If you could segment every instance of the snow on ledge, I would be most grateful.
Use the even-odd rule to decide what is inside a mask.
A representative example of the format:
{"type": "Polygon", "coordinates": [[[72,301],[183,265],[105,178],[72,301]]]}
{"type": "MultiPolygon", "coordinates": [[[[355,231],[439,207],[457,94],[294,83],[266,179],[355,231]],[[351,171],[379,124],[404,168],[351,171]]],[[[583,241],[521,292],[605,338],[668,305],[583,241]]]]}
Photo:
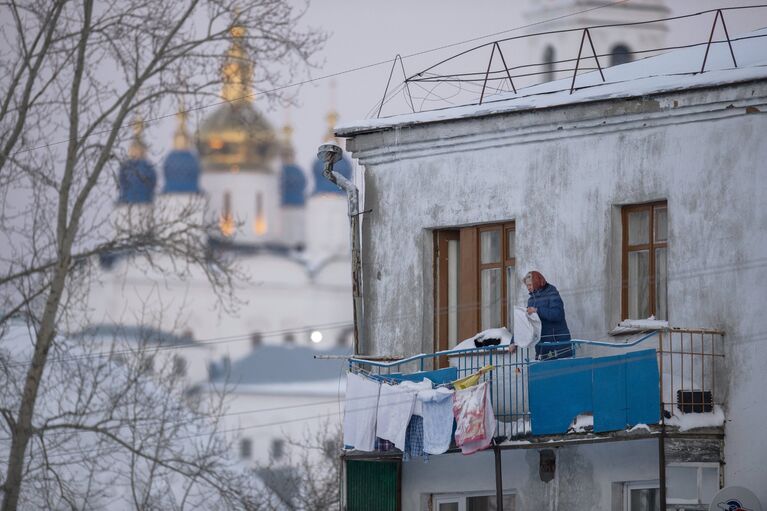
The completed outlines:
{"type": "Polygon", "coordinates": [[[693,429],[702,428],[720,427],[724,425],[725,417],[723,410],[718,406],[714,406],[713,411],[708,413],[686,413],[675,415],[666,420],[666,424],[678,427],[680,432],[688,431],[693,429]]]}
{"type": "Polygon", "coordinates": [[[665,330],[669,328],[669,324],[668,321],[661,320],[657,320],[651,317],[652,318],[638,320],[628,319],[622,321],[618,324],[618,328],[623,328],[629,330],[641,330],[645,331],[650,330],[665,330]]]}

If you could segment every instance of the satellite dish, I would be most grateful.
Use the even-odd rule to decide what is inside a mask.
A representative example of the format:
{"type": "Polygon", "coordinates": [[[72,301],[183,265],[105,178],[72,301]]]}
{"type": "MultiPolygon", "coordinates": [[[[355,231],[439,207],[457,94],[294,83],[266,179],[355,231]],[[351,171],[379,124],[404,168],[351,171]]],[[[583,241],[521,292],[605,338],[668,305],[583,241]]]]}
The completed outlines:
{"type": "Polygon", "coordinates": [[[762,511],[762,507],[757,497],[748,489],[741,487],[731,486],[723,489],[717,493],[709,507],[709,511],[762,511]]]}

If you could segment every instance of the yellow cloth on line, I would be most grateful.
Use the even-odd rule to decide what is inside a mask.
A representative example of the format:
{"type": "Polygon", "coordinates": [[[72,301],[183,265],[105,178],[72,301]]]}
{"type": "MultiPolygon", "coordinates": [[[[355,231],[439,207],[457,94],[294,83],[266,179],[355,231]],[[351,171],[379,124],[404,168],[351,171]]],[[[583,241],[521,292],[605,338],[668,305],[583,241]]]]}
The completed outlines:
{"type": "Polygon", "coordinates": [[[474,386],[478,384],[481,376],[485,373],[490,371],[494,369],[494,365],[487,365],[478,370],[477,372],[452,382],[455,390],[462,390],[474,386]]]}

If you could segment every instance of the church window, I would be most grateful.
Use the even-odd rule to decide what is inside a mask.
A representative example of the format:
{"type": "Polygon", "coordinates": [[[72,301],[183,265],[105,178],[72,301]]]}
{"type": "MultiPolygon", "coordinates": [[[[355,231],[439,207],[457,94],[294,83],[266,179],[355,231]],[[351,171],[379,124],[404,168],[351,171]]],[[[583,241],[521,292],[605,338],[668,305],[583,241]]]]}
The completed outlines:
{"type": "Polygon", "coordinates": [[[285,441],[280,438],[274,438],[271,443],[270,452],[271,456],[274,460],[278,460],[282,458],[284,454],[285,441]]]}
{"type": "Polygon", "coordinates": [[[266,217],[264,211],[263,200],[263,196],[261,192],[257,192],[255,202],[255,215],[253,227],[254,232],[258,235],[265,235],[268,229],[266,217]]]}
{"type": "Polygon", "coordinates": [[[240,455],[241,459],[250,459],[252,456],[252,440],[249,438],[241,438],[240,441],[240,455]]]}
{"type": "Polygon", "coordinates": [[[232,210],[232,200],[230,191],[225,191],[223,197],[223,206],[221,215],[219,221],[219,227],[223,236],[229,237],[233,235],[235,231],[235,225],[232,210]]]}
{"type": "Polygon", "coordinates": [[[610,66],[614,66],[631,62],[633,59],[630,48],[624,44],[617,44],[611,49],[610,54],[610,66]]]}
{"type": "Polygon", "coordinates": [[[175,376],[181,377],[186,376],[187,370],[187,363],[185,358],[179,355],[175,355],[173,358],[173,365],[172,369],[175,376]]]}
{"type": "Polygon", "coordinates": [[[555,63],[554,63],[556,56],[555,50],[553,46],[550,45],[545,48],[543,56],[543,82],[553,81],[555,77],[555,63]]]}

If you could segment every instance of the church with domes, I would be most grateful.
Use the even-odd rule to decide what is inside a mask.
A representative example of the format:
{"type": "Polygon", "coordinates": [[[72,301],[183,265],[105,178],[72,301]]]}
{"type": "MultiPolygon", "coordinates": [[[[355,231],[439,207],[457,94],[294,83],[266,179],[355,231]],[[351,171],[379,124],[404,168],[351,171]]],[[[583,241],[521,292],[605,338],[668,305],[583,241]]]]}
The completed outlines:
{"type": "MultiPolygon", "coordinates": [[[[182,105],[179,109],[174,135],[161,162],[151,161],[142,123],[136,121],[127,159],[119,166],[113,224],[117,230],[146,229],[146,222],[159,222],[164,216],[193,211],[208,229],[202,245],[211,251],[221,251],[236,264],[243,277],[233,282],[235,307],[222,307],[201,271],[178,276],[158,271],[130,253],[122,252],[102,257],[101,270],[88,301],[92,322],[108,331],[149,321],[155,330],[194,341],[230,339],[226,342],[198,342],[199,346],[179,353],[191,381],[206,381],[213,365],[246,357],[257,345],[308,345],[315,349],[351,349],[352,315],[349,227],[346,194],[324,178],[322,163],[316,160],[308,173],[296,163],[290,124],[277,130],[254,104],[252,90],[253,65],[240,42],[245,30],[237,27],[231,31],[231,40],[221,72],[223,102],[205,115],[197,126],[190,126],[182,105]]],[[[338,114],[328,113],[328,133],[317,135],[317,145],[334,138],[332,128],[338,114]]],[[[347,156],[334,169],[352,180],[353,168],[347,156]]],[[[152,141],[155,151],[163,141],[152,141]]]]}

